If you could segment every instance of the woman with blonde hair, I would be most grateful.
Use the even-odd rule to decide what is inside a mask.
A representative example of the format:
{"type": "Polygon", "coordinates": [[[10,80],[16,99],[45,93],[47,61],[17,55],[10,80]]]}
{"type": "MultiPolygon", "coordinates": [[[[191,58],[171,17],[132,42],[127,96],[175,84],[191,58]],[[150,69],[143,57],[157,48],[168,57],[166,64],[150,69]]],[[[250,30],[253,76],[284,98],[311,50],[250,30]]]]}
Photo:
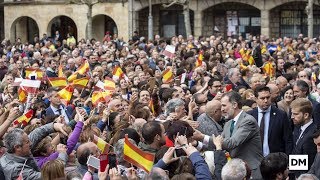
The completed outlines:
{"type": "Polygon", "coordinates": [[[41,171],[42,179],[45,180],[63,179],[65,179],[66,178],[64,170],[64,164],[61,160],[58,159],[54,160],[53,160],[46,162],[41,171]]]}

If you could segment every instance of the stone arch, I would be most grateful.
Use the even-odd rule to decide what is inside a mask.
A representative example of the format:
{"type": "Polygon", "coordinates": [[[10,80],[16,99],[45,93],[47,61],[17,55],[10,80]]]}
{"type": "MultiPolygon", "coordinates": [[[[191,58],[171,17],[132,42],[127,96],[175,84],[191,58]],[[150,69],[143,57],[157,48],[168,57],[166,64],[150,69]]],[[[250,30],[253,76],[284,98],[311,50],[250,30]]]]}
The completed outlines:
{"type": "MultiPolygon", "coordinates": [[[[149,7],[149,3],[148,0],[142,0],[138,1],[135,1],[134,5],[134,9],[135,11],[139,11],[141,10],[149,7]]],[[[170,0],[152,0],[152,6],[157,5],[165,4],[169,4],[170,2],[170,0]]],[[[192,6],[192,2],[190,2],[190,8],[189,6],[190,10],[196,11],[194,10],[196,9],[192,6]]],[[[207,1],[211,1],[213,0],[209,0],[207,1]]]]}
{"type": "Polygon", "coordinates": [[[60,35],[62,39],[67,39],[67,34],[69,33],[73,34],[74,38],[77,39],[78,37],[78,31],[77,26],[75,22],[71,17],[64,15],[58,15],[51,19],[49,23],[48,24],[47,30],[48,36],[54,37],[56,31],[59,31],[60,35]]]}
{"type": "MultiPolygon", "coordinates": [[[[286,2],[274,7],[274,8],[270,9],[270,21],[271,37],[285,36],[296,37],[301,33],[306,36],[308,31],[307,20],[307,15],[305,12],[305,8],[307,4],[307,1],[300,1],[297,0],[293,1],[286,2]]],[[[314,33],[314,37],[320,35],[320,8],[318,0],[313,6],[314,20],[313,29],[314,33]]]]}
{"type": "Polygon", "coordinates": [[[221,35],[225,37],[230,36],[237,36],[241,35],[245,37],[249,34],[257,35],[261,33],[261,14],[260,9],[254,6],[249,3],[235,2],[231,2],[216,3],[212,6],[208,7],[202,11],[204,15],[202,19],[203,26],[202,33],[203,35],[208,36],[215,34],[216,35],[221,35]]]}
{"type": "MultiPolygon", "coordinates": [[[[159,4],[154,3],[152,6],[153,26],[153,33],[154,35],[158,34],[162,37],[164,37],[168,38],[173,36],[180,35],[186,36],[185,23],[184,24],[183,6],[181,5],[175,4],[167,8],[162,7],[161,3],[159,4]]],[[[138,13],[137,24],[137,29],[139,33],[140,36],[148,37],[148,17],[147,19],[149,12],[148,6],[144,8],[137,12],[138,13]]],[[[194,12],[191,8],[189,14],[190,15],[191,31],[192,34],[194,34],[194,12]]]]}
{"type": "Polygon", "coordinates": [[[109,33],[112,37],[114,34],[118,34],[118,27],[114,19],[107,15],[103,14],[98,14],[92,17],[92,28],[94,29],[93,34],[93,38],[100,41],[102,40],[106,32],[110,32],[109,33]]]}
{"type": "Polygon", "coordinates": [[[39,27],[35,19],[28,16],[21,16],[17,18],[16,18],[11,25],[10,32],[10,36],[12,40],[15,40],[16,38],[20,38],[22,43],[27,42],[33,42],[35,36],[39,37],[39,27]]]}
{"type": "MultiPolygon", "coordinates": [[[[278,0],[276,1],[272,1],[272,3],[268,3],[265,5],[267,5],[266,9],[271,10],[277,7],[288,3],[297,2],[308,2],[308,0],[278,0]]],[[[316,5],[320,5],[320,2],[318,1],[314,1],[315,6],[316,5]]]]}
{"type": "Polygon", "coordinates": [[[198,6],[198,10],[199,10],[203,11],[208,9],[212,7],[220,4],[229,3],[239,3],[244,5],[248,5],[253,7],[257,9],[263,9],[263,5],[262,1],[252,0],[237,0],[239,1],[231,0],[216,0],[214,1],[210,0],[206,0],[204,1],[195,5],[198,6]]]}

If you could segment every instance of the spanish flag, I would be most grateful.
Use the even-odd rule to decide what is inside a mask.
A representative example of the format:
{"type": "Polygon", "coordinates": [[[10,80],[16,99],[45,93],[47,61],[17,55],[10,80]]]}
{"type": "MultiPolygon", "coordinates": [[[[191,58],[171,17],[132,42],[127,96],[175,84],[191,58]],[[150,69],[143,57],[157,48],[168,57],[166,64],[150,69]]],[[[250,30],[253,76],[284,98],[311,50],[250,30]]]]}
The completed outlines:
{"type": "Polygon", "coordinates": [[[149,103],[149,107],[153,115],[155,115],[155,113],[154,102],[152,98],[151,99],[149,103]]]}
{"type": "Polygon", "coordinates": [[[85,88],[86,87],[88,83],[90,78],[88,77],[82,77],[84,78],[76,79],[73,81],[73,85],[74,87],[85,88]]]}
{"type": "Polygon", "coordinates": [[[68,85],[64,88],[58,92],[59,97],[60,96],[61,100],[65,106],[66,105],[67,105],[71,99],[71,98],[73,94],[74,89],[72,85],[70,84],[68,85]]]}
{"type": "Polygon", "coordinates": [[[31,76],[35,75],[36,77],[36,79],[42,79],[43,77],[43,71],[40,69],[26,68],[25,71],[25,75],[26,79],[31,79],[31,76]]]}
{"type": "Polygon", "coordinates": [[[109,144],[101,138],[95,135],[94,136],[93,142],[97,145],[98,148],[101,152],[101,154],[107,154],[109,151],[110,144],[109,144]]]}
{"type": "Polygon", "coordinates": [[[19,87],[18,92],[18,98],[20,102],[25,103],[27,100],[27,95],[28,95],[26,90],[22,87],[19,87]]]}
{"type": "Polygon", "coordinates": [[[267,48],[264,44],[261,49],[261,54],[265,54],[267,52],[267,48]]]}
{"type": "Polygon", "coordinates": [[[270,77],[274,77],[275,70],[271,62],[266,62],[266,63],[263,68],[264,71],[266,75],[270,77]]]}
{"type": "Polygon", "coordinates": [[[316,82],[317,81],[317,77],[315,73],[316,72],[312,72],[311,79],[312,82],[316,82]]]}
{"type": "Polygon", "coordinates": [[[226,152],[225,154],[227,161],[230,161],[231,160],[231,156],[230,156],[229,152],[226,152]]]}
{"type": "Polygon", "coordinates": [[[111,94],[113,94],[109,91],[94,91],[92,94],[92,102],[93,106],[97,106],[99,104],[97,103],[108,102],[111,98],[111,94]]]}
{"type": "Polygon", "coordinates": [[[144,170],[148,173],[150,172],[153,166],[154,162],[155,155],[147,152],[145,152],[140,149],[136,146],[130,142],[127,135],[125,135],[124,150],[124,157],[123,157],[127,162],[131,163],[136,166],[144,170]]]}
{"type": "Polygon", "coordinates": [[[173,78],[173,71],[172,73],[171,68],[170,70],[169,68],[165,70],[162,74],[162,78],[164,83],[169,83],[173,78]]]}
{"type": "Polygon", "coordinates": [[[33,116],[33,110],[30,110],[24,114],[17,119],[13,122],[15,126],[16,125],[21,123],[25,126],[26,126],[32,118],[33,116]]]}
{"type": "Polygon", "coordinates": [[[107,90],[114,91],[116,87],[115,83],[112,79],[107,77],[106,79],[105,77],[104,85],[104,89],[107,90]]]}
{"type": "Polygon", "coordinates": [[[118,66],[114,68],[113,72],[113,76],[115,76],[119,78],[119,79],[123,78],[124,74],[122,70],[119,66],[118,66]]]}
{"type": "Polygon", "coordinates": [[[52,87],[56,87],[63,88],[67,86],[67,79],[64,77],[50,77],[52,78],[48,78],[48,80],[50,83],[52,87]]]}
{"type": "Polygon", "coordinates": [[[196,67],[200,67],[202,64],[203,58],[204,58],[203,54],[203,50],[202,49],[199,53],[196,63],[196,67]]]}
{"type": "Polygon", "coordinates": [[[58,68],[58,77],[64,77],[63,68],[61,64],[60,64],[58,68]]]}
{"type": "Polygon", "coordinates": [[[77,71],[80,75],[84,75],[85,74],[90,70],[90,66],[88,62],[89,61],[85,61],[85,62],[86,63],[81,66],[80,67],[77,71]]]}
{"type": "Polygon", "coordinates": [[[68,77],[68,82],[72,82],[76,79],[77,79],[78,72],[75,72],[68,77]]]}

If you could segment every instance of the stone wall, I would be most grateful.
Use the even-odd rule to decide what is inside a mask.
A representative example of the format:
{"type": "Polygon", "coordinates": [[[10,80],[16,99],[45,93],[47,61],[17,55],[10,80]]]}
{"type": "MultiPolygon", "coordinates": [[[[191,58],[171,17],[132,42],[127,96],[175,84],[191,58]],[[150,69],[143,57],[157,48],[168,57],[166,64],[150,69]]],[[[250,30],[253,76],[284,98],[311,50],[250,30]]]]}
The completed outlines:
{"type": "MultiPolygon", "coordinates": [[[[22,4],[20,5],[9,5],[4,7],[5,29],[5,37],[14,40],[14,35],[13,37],[14,32],[12,27],[16,20],[20,17],[27,16],[35,20],[38,25],[39,29],[39,34],[45,33],[50,34],[52,21],[54,18],[63,15],[69,17],[73,20],[76,25],[77,29],[78,35],[77,39],[86,38],[87,12],[87,5],[65,4],[57,4],[47,5],[41,4],[37,5],[33,4],[22,4]]],[[[128,17],[127,5],[122,3],[103,3],[97,4],[93,7],[93,16],[101,14],[106,15],[113,19],[116,23],[120,35],[126,40],[128,40],[128,19],[122,17],[128,17]]],[[[101,36],[97,37],[100,38],[101,36]]]]}

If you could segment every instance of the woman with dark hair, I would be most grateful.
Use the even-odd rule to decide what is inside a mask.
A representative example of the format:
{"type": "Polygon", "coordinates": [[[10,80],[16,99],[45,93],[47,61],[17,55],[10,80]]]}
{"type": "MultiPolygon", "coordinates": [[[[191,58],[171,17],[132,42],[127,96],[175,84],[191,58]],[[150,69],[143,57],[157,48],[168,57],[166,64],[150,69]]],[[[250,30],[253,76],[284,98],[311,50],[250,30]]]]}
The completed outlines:
{"type": "Polygon", "coordinates": [[[291,103],[294,99],[293,87],[292,86],[288,86],[286,87],[282,90],[280,95],[282,100],[277,103],[278,108],[286,112],[288,116],[289,117],[290,117],[289,115],[290,109],[290,105],[291,103]]]}

